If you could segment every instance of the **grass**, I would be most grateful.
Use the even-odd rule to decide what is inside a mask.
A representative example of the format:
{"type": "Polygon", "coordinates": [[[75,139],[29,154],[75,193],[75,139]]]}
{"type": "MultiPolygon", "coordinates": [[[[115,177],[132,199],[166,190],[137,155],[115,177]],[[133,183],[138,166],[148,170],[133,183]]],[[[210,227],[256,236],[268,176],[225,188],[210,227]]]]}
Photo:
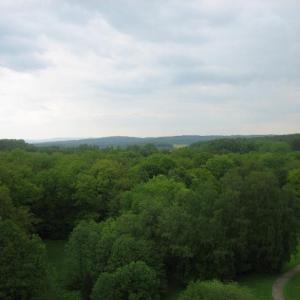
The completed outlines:
{"type": "MultiPolygon", "coordinates": [[[[252,293],[259,300],[272,300],[272,294],[271,296],[272,286],[274,282],[281,274],[270,275],[266,274],[267,275],[261,275],[251,274],[253,275],[248,275],[244,277],[239,280],[239,284],[248,288],[252,293]]],[[[289,281],[285,287],[284,292],[286,296],[286,300],[300,300],[300,275],[297,275],[289,281]]],[[[282,273],[286,272],[300,263],[300,245],[299,245],[296,253],[292,256],[290,261],[283,266],[282,273]]]]}
{"type": "MultiPolygon", "coordinates": [[[[300,274],[297,274],[297,275],[290,279],[287,283],[284,288],[284,295],[286,300],[299,300],[300,296],[300,274]]],[[[300,264],[300,246],[299,244],[297,253],[293,256],[292,257],[291,261],[285,266],[285,271],[294,267],[299,264],[300,264]]]]}
{"type": "Polygon", "coordinates": [[[300,273],[297,274],[297,275],[290,279],[290,281],[288,281],[284,288],[284,295],[286,300],[299,300],[300,294],[300,273]]]}
{"type": "Polygon", "coordinates": [[[177,149],[184,148],[185,148],[189,145],[183,144],[173,144],[173,148],[177,149]]]}
{"type": "Polygon", "coordinates": [[[49,264],[56,269],[57,272],[60,273],[63,271],[64,254],[64,250],[66,242],[67,241],[53,241],[47,240],[45,242],[47,253],[47,259],[49,264]]]}
{"type": "MultiPolygon", "coordinates": [[[[238,280],[238,283],[242,286],[246,288],[255,296],[257,300],[272,300],[272,294],[271,296],[272,286],[278,275],[267,275],[269,274],[263,275],[252,274],[243,277],[238,280]]],[[[171,290],[170,290],[165,300],[177,300],[179,296],[180,292],[182,292],[182,290],[178,289],[173,289],[171,290]]],[[[290,298],[292,299],[285,299],[288,300],[294,300],[294,298],[290,298]]],[[[298,299],[299,300],[299,296],[298,299]]]]}
{"type": "MultiPolygon", "coordinates": [[[[262,275],[252,274],[244,277],[239,280],[238,283],[242,286],[247,288],[257,299],[258,300],[272,300],[272,294],[271,296],[272,286],[274,282],[277,277],[277,275],[262,275]]],[[[179,296],[180,292],[182,292],[183,291],[179,289],[175,289],[170,291],[165,299],[166,300],[177,300],[179,296]]],[[[299,296],[298,298],[294,298],[288,299],[288,298],[285,300],[292,300],[297,299],[299,300],[299,296]]]]}
{"type": "Polygon", "coordinates": [[[62,300],[80,300],[81,298],[78,292],[71,292],[64,290],[62,283],[62,276],[64,269],[64,264],[65,252],[64,252],[66,241],[52,241],[48,240],[44,241],[46,246],[47,254],[47,258],[49,266],[49,271],[51,278],[50,278],[53,286],[48,295],[49,299],[62,300]]]}
{"type": "Polygon", "coordinates": [[[278,275],[270,275],[268,274],[264,275],[252,274],[241,278],[238,282],[240,285],[245,287],[259,300],[272,300],[272,286],[278,275]]]}
{"type": "MultiPolygon", "coordinates": [[[[278,276],[276,275],[262,275],[252,274],[244,277],[239,280],[238,283],[242,286],[247,288],[257,299],[258,300],[272,300],[272,294],[271,296],[272,286],[275,280],[278,276]]],[[[177,300],[179,296],[180,292],[182,292],[182,290],[178,289],[176,290],[171,290],[168,294],[165,300],[177,300]]],[[[285,300],[299,300],[299,296],[298,298],[294,298],[288,299],[288,298],[285,300]]]]}

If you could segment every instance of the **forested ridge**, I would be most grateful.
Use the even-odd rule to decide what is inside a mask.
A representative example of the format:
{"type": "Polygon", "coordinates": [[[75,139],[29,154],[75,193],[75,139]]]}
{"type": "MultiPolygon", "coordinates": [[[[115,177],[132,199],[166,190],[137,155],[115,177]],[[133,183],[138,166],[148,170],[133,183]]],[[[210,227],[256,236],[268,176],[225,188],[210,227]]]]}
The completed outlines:
{"type": "Polygon", "coordinates": [[[300,135],[222,139],[197,143],[185,148],[170,150],[158,150],[154,145],[130,146],[125,149],[115,148],[101,149],[87,145],[76,148],[61,149],[52,147],[39,148],[16,140],[0,140],[0,299],[69,299],[51,278],[45,258],[44,239],[68,239],[66,250],[67,259],[62,282],[64,291],[79,290],[83,299],[122,299],[139,300],[162,299],[171,283],[187,289],[180,295],[181,300],[196,299],[219,299],[246,300],[255,298],[232,282],[240,275],[255,272],[277,272],[296,250],[298,242],[300,215],[300,135]]]}
{"type": "Polygon", "coordinates": [[[96,146],[100,148],[113,147],[120,147],[124,148],[135,145],[143,145],[150,144],[154,145],[158,148],[163,149],[172,149],[176,145],[190,145],[197,142],[202,141],[200,142],[207,141],[222,138],[222,136],[209,136],[187,135],[183,135],[181,136],[176,136],[154,137],[143,137],[145,138],[138,137],[116,136],[96,138],[68,140],[50,141],[38,142],[40,141],[33,141],[34,144],[39,147],[57,147],[64,148],[73,147],[78,147],[82,145],[87,145],[96,146]]]}

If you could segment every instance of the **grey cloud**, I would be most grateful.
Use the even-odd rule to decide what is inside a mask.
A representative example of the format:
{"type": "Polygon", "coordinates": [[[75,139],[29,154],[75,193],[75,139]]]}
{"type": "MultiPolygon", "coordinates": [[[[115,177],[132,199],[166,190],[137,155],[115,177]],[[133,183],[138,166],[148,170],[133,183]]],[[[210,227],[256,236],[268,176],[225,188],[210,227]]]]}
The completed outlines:
{"type": "Polygon", "coordinates": [[[199,66],[203,66],[204,64],[200,57],[192,57],[188,55],[184,54],[172,54],[174,55],[169,55],[161,56],[158,61],[158,63],[167,68],[176,69],[182,69],[180,68],[187,69],[193,69],[199,66]]]}
{"type": "Polygon", "coordinates": [[[0,58],[0,66],[7,67],[14,70],[19,71],[29,71],[34,70],[43,69],[49,65],[47,64],[46,64],[44,60],[32,54],[23,54],[21,55],[1,55],[0,58]]]}
{"type": "Polygon", "coordinates": [[[19,71],[34,70],[46,67],[47,63],[41,58],[42,52],[42,47],[33,39],[24,35],[17,34],[6,32],[0,32],[0,66],[7,67],[19,71]]]}
{"type": "MultiPolygon", "coordinates": [[[[13,9],[12,11],[4,11],[0,14],[1,18],[0,23],[0,66],[9,68],[20,71],[33,70],[45,67],[48,64],[42,59],[41,55],[43,51],[43,45],[40,44],[38,40],[38,28],[36,28],[30,19],[30,15],[24,14],[18,12],[14,13],[13,9]]],[[[38,27],[40,24],[34,24],[38,27]]]]}
{"type": "Polygon", "coordinates": [[[197,44],[207,42],[209,38],[208,29],[218,26],[225,26],[233,21],[235,17],[227,11],[210,12],[208,15],[202,8],[201,1],[197,6],[197,1],[194,1],[194,5],[190,5],[193,1],[182,2],[182,1],[163,1],[158,0],[150,1],[141,0],[121,1],[96,1],[92,0],[84,1],[75,0],[74,2],[80,7],[86,11],[100,14],[113,26],[119,30],[127,33],[141,40],[145,40],[149,41],[158,42],[170,41],[197,44]]]}
{"type": "Polygon", "coordinates": [[[176,85],[207,84],[239,84],[248,83],[253,77],[249,74],[233,74],[229,72],[223,71],[213,71],[205,70],[198,69],[200,70],[191,70],[183,72],[178,72],[174,77],[173,83],[176,85]]]}
{"type": "MultiPolygon", "coordinates": [[[[207,133],[221,127],[228,131],[239,127],[246,119],[245,128],[254,128],[255,122],[268,121],[269,127],[278,120],[288,119],[299,112],[299,93],[295,88],[300,85],[300,20],[298,16],[300,2],[295,0],[246,1],[224,0],[163,0],[85,0],[14,1],[2,0],[0,4],[0,96],[1,107],[6,107],[11,100],[11,107],[18,106],[18,100],[30,110],[33,100],[51,108],[42,115],[49,121],[56,120],[53,131],[64,124],[64,112],[68,109],[70,122],[69,131],[78,119],[93,120],[92,115],[101,112],[103,126],[108,132],[112,122],[107,121],[111,115],[125,126],[132,136],[135,127],[129,119],[134,118],[136,123],[146,120],[145,135],[159,133],[159,128],[167,125],[166,131],[170,132],[174,126],[186,133],[197,130],[201,126],[207,126],[207,133]],[[129,111],[137,109],[137,115],[132,116],[129,111]],[[154,126],[151,122],[152,118],[157,121],[154,126]],[[229,120],[228,115],[236,116],[229,120]]],[[[96,133],[100,126],[89,121],[88,126],[96,133]]],[[[36,112],[33,124],[44,123],[36,112]]],[[[10,120],[18,120],[20,115],[30,123],[20,111],[18,116],[12,116],[10,120]]],[[[70,136],[78,136],[77,132],[65,132],[70,136]]],[[[85,127],[77,128],[83,136],[85,127]]]]}

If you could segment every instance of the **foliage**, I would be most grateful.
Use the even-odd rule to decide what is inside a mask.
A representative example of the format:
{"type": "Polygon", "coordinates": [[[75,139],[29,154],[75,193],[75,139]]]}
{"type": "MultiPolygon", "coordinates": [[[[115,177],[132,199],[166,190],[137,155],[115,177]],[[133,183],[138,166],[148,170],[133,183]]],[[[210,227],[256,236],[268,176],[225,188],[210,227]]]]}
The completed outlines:
{"type": "Polygon", "coordinates": [[[113,273],[103,273],[99,276],[92,293],[92,300],[98,300],[102,299],[113,300],[152,300],[159,299],[157,292],[158,290],[158,282],[156,276],[155,271],[148,267],[144,262],[136,261],[119,268],[113,273]]]}
{"type": "Polygon", "coordinates": [[[217,281],[212,281],[210,282],[194,282],[190,283],[187,289],[182,294],[179,298],[179,300],[225,300],[229,299],[232,300],[255,300],[255,298],[246,290],[240,287],[235,284],[223,284],[217,281]]]}
{"type": "Polygon", "coordinates": [[[296,275],[290,279],[284,287],[284,295],[286,300],[296,300],[299,298],[300,290],[300,274],[298,274],[296,275]]]}
{"type": "Polygon", "coordinates": [[[0,298],[9,300],[22,299],[26,300],[37,299],[45,299],[47,292],[48,285],[45,258],[45,248],[37,236],[28,237],[24,231],[10,220],[5,221],[0,221],[0,247],[1,251],[0,260],[0,298]]]}
{"type": "MultiPolygon", "coordinates": [[[[66,265],[64,269],[64,287],[73,292],[79,291],[84,299],[99,297],[143,299],[150,299],[163,296],[167,286],[174,282],[182,286],[191,281],[216,279],[224,281],[232,280],[243,274],[279,271],[295,252],[299,235],[300,205],[300,155],[297,148],[299,135],[294,136],[238,138],[217,140],[170,151],[160,151],[152,145],[134,146],[127,149],[101,148],[82,146],[76,149],[36,148],[14,142],[0,150],[0,212],[3,246],[13,245],[11,250],[16,259],[17,278],[27,267],[22,267],[22,260],[18,258],[19,252],[23,260],[43,257],[40,242],[30,234],[36,233],[44,239],[69,239],[66,251],[66,265]],[[25,251],[32,244],[32,257],[25,251]],[[116,287],[117,297],[109,286],[116,287]],[[8,228],[7,222],[12,222],[13,226],[8,228]],[[25,247],[18,249],[17,242],[25,247]]],[[[44,267],[42,258],[29,266],[43,277],[44,267]]],[[[24,282],[25,295],[36,278],[28,276],[24,282]]],[[[232,286],[209,282],[213,289],[236,289],[232,286]]],[[[35,282],[36,289],[43,291],[43,282],[35,282]]],[[[12,286],[12,293],[16,292],[12,286]]]]}
{"type": "Polygon", "coordinates": [[[97,266],[95,262],[95,257],[94,255],[97,243],[101,233],[101,223],[100,225],[94,222],[83,222],[78,226],[77,226],[71,235],[67,250],[67,262],[65,278],[66,282],[65,284],[69,289],[74,290],[81,290],[83,297],[86,298],[90,295],[96,276],[95,274],[97,266]]]}
{"type": "Polygon", "coordinates": [[[3,139],[1,140],[0,141],[0,150],[11,150],[17,148],[22,148],[24,149],[28,147],[29,149],[29,145],[24,142],[26,141],[22,140],[17,140],[7,139],[3,139]]]}

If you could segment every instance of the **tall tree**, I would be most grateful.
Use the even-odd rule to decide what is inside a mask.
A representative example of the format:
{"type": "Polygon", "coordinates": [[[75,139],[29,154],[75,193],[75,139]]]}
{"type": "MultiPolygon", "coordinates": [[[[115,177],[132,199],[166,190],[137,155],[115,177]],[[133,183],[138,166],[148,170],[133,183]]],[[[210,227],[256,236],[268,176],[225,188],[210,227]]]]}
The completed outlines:
{"type": "Polygon", "coordinates": [[[21,299],[24,300],[35,300],[46,299],[46,296],[48,287],[46,266],[45,257],[45,248],[41,241],[36,236],[28,237],[24,231],[10,220],[0,221],[0,247],[1,251],[0,260],[0,299],[11,300],[21,299]]]}

